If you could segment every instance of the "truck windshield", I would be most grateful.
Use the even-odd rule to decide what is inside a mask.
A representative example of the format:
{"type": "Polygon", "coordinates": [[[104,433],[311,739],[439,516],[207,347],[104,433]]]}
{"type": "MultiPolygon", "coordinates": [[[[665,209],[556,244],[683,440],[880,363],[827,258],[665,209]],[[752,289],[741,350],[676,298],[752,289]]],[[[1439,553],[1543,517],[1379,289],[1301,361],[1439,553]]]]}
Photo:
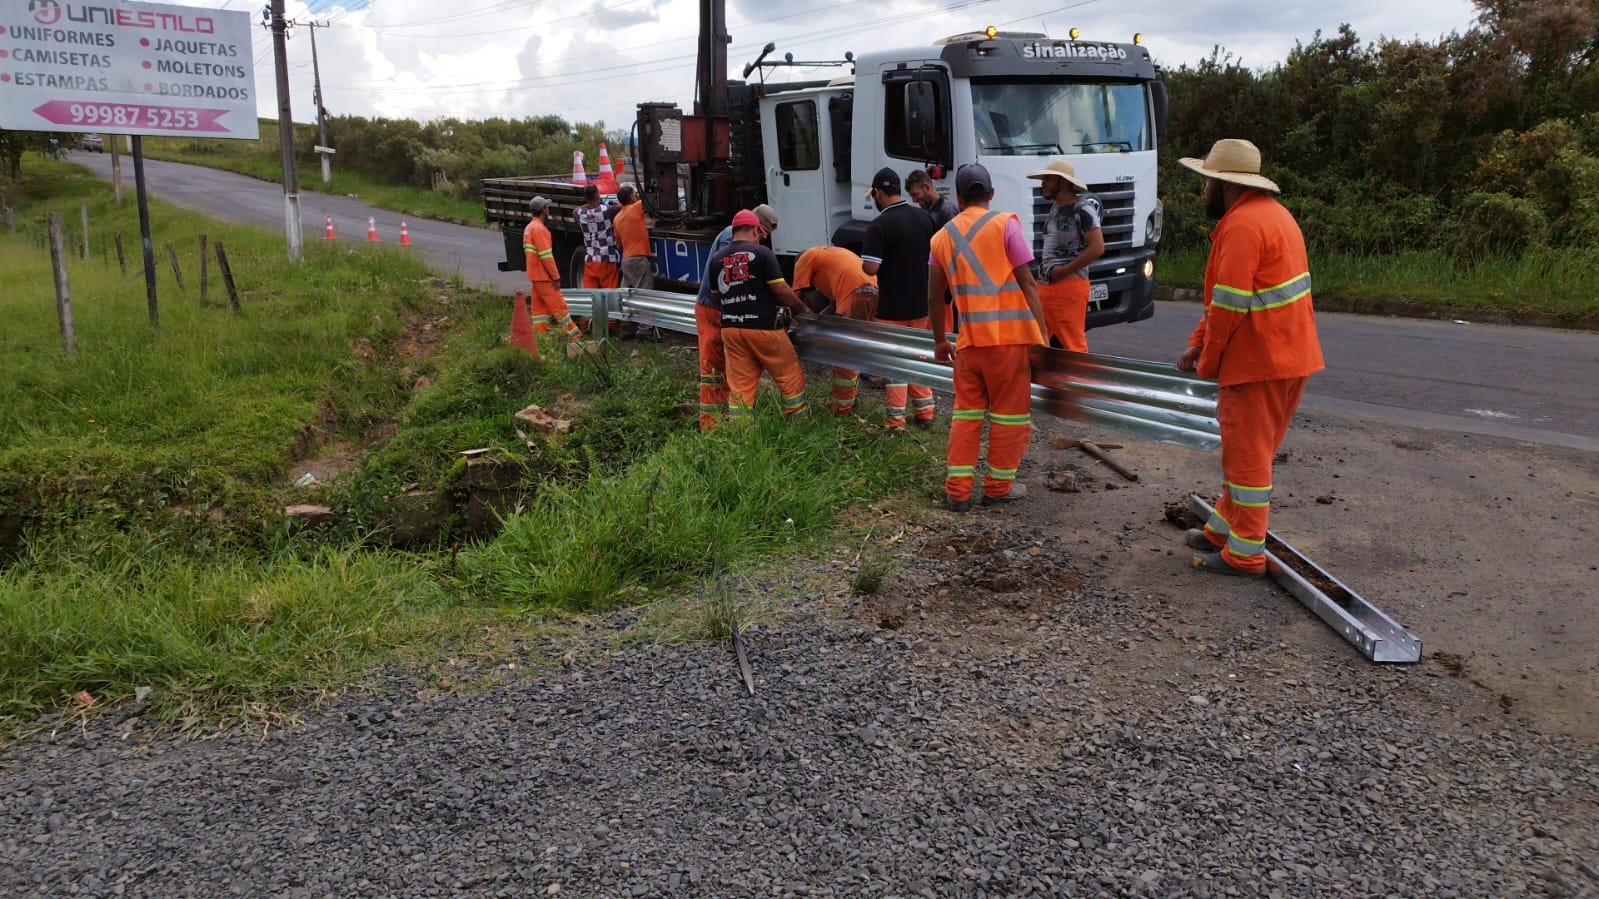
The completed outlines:
{"type": "Polygon", "coordinates": [[[973,79],[971,89],[979,155],[1051,155],[1140,151],[1152,149],[1145,88],[1142,82],[1046,82],[1012,79],[973,79]]]}

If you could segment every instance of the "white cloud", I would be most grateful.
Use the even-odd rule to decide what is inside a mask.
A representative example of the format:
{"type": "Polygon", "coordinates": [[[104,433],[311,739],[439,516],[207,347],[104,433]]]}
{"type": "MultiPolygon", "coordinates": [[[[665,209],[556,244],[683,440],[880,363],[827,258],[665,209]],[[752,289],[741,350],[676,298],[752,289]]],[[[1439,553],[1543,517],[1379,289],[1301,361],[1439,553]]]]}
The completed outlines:
{"type": "MultiPolygon", "coordinates": [[[[327,106],[332,113],[416,118],[557,115],[576,121],[603,121],[611,128],[627,128],[638,101],[664,100],[691,105],[698,0],[457,0],[289,0],[289,15],[299,21],[332,21],[316,33],[327,106]]],[[[1000,0],[898,0],[869,4],[854,0],[729,0],[729,67],[734,78],[768,40],[800,59],[835,58],[884,46],[909,46],[989,25],[1061,35],[1075,25],[1088,38],[1125,41],[1138,31],[1159,62],[1171,66],[1202,59],[1219,43],[1253,67],[1281,61],[1294,44],[1349,22],[1364,40],[1383,36],[1430,39],[1471,26],[1475,13],[1468,0],[1319,0],[1240,0],[1226,5],[1169,0],[1130,4],[1104,0],[1000,0]]],[[[295,119],[313,118],[311,57],[307,28],[296,28],[288,47],[295,119]]],[[[269,34],[256,28],[255,53],[262,116],[277,115],[269,34]]],[[[186,5],[247,9],[258,20],[259,0],[186,0],[186,5]]],[[[794,72],[791,77],[816,78],[837,71],[794,72]]]]}

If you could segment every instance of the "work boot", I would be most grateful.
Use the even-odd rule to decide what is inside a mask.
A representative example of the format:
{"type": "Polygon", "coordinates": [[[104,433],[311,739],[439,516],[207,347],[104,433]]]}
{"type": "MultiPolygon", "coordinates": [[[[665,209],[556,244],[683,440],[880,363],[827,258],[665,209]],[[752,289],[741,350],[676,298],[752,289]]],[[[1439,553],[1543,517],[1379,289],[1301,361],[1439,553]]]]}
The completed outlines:
{"type": "Polygon", "coordinates": [[[887,382],[885,377],[875,376],[865,376],[862,381],[865,386],[874,389],[880,390],[886,387],[887,382]]]}
{"type": "Polygon", "coordinates": [[[1014,482],[1009,492],[998,496],[990,496],[985,494],[982,500],[984,506],[1000,505],[1021,500],[1026,497],[1026,489],[1024,484],[1014,482]]]}
{"type": "Polygon", "coordinates": [[[1253,572],[1233,567],[1227,563],[1219,552],[1198,553],[1192,557],[1191,562],[1192,567],[1208,573],[1249,578],[1260,578],[1265,576],[1265,571],[1253,572]]]}
{"type": "Polygon", "coordinates": [[[1217,551],[1218,546],[1207,537],[1203,528],[1191,528],[1186,530],[1183,538],[1186,545],[1195,549],[1211,552],[1217,551]]]}
{"type": "Polygon", "coordinates": [[[923,430],[932,430],[934,427],[934,419],[922,419],[918,418],[913,420],[913,424],[917,427],[923,430]]]}
{"type": "Polygon", "coordinates": [[[970,499],[958,500],[946,495],[945,500],[946,510],[957,513],[965,513],[970,511],[970,499]]]}

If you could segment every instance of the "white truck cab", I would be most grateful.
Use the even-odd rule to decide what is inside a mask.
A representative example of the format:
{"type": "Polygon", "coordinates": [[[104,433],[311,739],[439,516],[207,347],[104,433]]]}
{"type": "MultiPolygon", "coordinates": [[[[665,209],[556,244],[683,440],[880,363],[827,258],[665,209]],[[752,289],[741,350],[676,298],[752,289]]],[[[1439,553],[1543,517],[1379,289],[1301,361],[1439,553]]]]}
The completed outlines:
{"type": "Polygon", "coordinates": [[[867,225],[878,213],[866,193],[873,174],[885,165],[904,177],[915,168],[928,171],[940,192],[951,195],[957,166],[978,161],[990,171],[996,192],[992,208],[1016,214],[1033,235],[1035,255],[1041,252],[1043,227],[1050,205],[1028,174],[1051,158],[1066,158],[1102,205],[1106,253],[1090,267],[1089,326],[1144,319],[1153,313],[1154,256],[1162,217],[1157,192],[1157,139],[1165,117],[1166,93],[1147,50],[1141,45],[1052,39],[1042,34],[1004,34],[990,31],[951,37],[928,47],[862,54],[855,60],[856,76],[788,92],[772,85],[759,102],[767,198],[783,217],[772,244],[781,255],[829,243],[859,250],[867,225]]]}

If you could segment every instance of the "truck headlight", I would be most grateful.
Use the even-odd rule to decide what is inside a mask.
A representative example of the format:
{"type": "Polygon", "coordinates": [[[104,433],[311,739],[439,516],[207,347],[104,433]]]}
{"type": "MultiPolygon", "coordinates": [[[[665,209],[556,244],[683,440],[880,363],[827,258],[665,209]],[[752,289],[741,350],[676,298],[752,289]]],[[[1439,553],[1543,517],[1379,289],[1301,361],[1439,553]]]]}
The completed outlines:
{"type": "Polygon", "coordinates": [[[1154,246],[1160,241],[1163,223],[1163,205],[1158,199],[1156,205],[1146,221],[1146,246],[1154,246]]]}
{"type": "Polygon", "coordinates": [[[1153,280],[1154,269],[1155,267],[1153,259],[1146,259],[1143,264],[1142,269],[1143,277],[1147,280],[1153,280]]]}

